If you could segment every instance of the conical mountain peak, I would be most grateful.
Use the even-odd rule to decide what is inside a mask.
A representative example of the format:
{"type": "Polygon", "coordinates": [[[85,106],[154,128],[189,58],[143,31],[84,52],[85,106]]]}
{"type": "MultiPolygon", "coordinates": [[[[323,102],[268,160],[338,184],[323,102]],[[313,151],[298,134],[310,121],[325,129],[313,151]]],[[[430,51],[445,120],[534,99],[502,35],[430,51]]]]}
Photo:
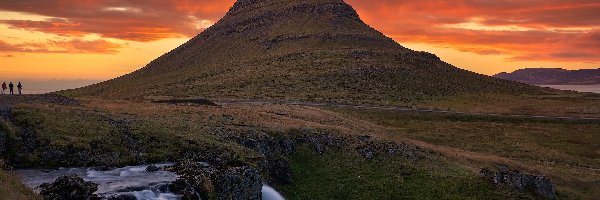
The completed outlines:
{"type": "Polygon", "coordinates": [[[153,61],[145,67],[129,75],[89,87],[73,91],[74,95],[104,95],[127,98],[141,98],[152,96],[258,99],[285,99],[315,101],[334,101],[350,103],[399,104],[464,93],[483,92],[508,92],[515,93],[532,90],[526,86],[496,79],[461,70],[442,61],[433,54],[409,50],[364,23],[352,7],[341,0],[238,0],[227,14],[217,23],[186,43],[153,61]]]}

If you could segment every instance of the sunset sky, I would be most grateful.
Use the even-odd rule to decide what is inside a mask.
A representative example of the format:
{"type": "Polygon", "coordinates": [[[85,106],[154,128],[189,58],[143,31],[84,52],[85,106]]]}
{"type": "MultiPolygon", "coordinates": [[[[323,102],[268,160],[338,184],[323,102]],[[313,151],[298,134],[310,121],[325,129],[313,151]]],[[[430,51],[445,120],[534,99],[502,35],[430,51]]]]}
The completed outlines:
{"type": "MultiPolygon", "coordinates": [[[[234,4],[233,0],[9,0],[0,0],[0,79],[21,79],[38,80],[61,79],[83,79],[104,80],[128,73],[143,66],[151,60],[183,43],[217,21],[234,4]]],[[[600,1],[596,0],[345,0],[357,10],[364,21],[408,48],[435,53],[444,60],[458,67],[488,75],[528,67],[559,67],[571,69],[590,68],[600,68],[600,1]]]]}

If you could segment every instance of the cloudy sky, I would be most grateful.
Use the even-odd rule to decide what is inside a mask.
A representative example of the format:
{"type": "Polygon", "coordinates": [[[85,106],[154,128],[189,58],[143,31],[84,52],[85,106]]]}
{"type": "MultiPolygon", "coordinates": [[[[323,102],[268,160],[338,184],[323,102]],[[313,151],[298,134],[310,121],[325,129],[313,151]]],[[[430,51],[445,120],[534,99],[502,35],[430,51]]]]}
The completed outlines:
{"type": "MultiPolygon", "coordinates": [[[[0,79],[14,78],[36,80],[65,79],[83,79],[104,80],[128,73],[143,66],[151,60],[183,43],[217,21],[234,4],[233,0],[0,0],[0,79]]],[[[455,66],[488,75],[528,67],[559,67],[571,69],[590,68],[600,68],[600,1],[596,0],[345,0],[358,11],[364,21],[410,49],[433,52],[455,66]]]]}

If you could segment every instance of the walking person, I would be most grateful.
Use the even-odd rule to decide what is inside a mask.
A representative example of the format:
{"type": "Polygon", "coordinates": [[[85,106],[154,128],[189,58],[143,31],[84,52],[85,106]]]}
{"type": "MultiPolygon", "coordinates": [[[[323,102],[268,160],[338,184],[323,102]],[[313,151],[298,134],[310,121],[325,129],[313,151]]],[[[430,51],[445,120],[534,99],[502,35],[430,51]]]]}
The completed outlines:
{"type": "Polygon", "coordinates": [[[20,81],[17,86],[19,94],[20,96],[22,93],[22,89],[23,87],[20,81]]]}
{"type": "Polygon", "coordinates": [[[11,81],[9,84],[9,88],[10,94],[14,94],[14,85],[11,81]]]}
{"type": "Polygon", "coordinates": [[[5,83],[4,81],[1,87],[2,91],[2,94],[5,94],[5,90],[7,89],[6,81],[5,83]]]}

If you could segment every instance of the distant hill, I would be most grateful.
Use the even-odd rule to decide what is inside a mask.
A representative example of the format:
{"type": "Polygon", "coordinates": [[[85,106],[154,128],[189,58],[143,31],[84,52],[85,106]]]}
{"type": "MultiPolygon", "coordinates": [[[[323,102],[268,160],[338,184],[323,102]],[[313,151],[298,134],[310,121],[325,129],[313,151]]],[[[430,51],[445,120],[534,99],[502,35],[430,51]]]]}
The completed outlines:
{"type": "Polygon", "coordinates": [[[459,69],[442,61],[433,54],[410,50],[365,24],[353,8],[341,0],[238,0],[220,21],[183,45],[156,59],[143,68],[125,76],[88,87],[63,93],[74,96],[105,96],[113,98],[139,98],[160,96],[253,99],[289,99],[296,100],[394,104],[446,97],[454,94],[488,92],[517,94],[542,91],[540,88],[494,78],[459,69]]]}
{"type": "Polygon", "coordinates": [[[527,69],[521,69],[508,74],[504,72],[496,75],[494,77],[530,84],[539,85],[593,85],[600,84],[600,69],[592,69],[570,70],[563,69],[557,68],[529,68],[527,69]]]}

